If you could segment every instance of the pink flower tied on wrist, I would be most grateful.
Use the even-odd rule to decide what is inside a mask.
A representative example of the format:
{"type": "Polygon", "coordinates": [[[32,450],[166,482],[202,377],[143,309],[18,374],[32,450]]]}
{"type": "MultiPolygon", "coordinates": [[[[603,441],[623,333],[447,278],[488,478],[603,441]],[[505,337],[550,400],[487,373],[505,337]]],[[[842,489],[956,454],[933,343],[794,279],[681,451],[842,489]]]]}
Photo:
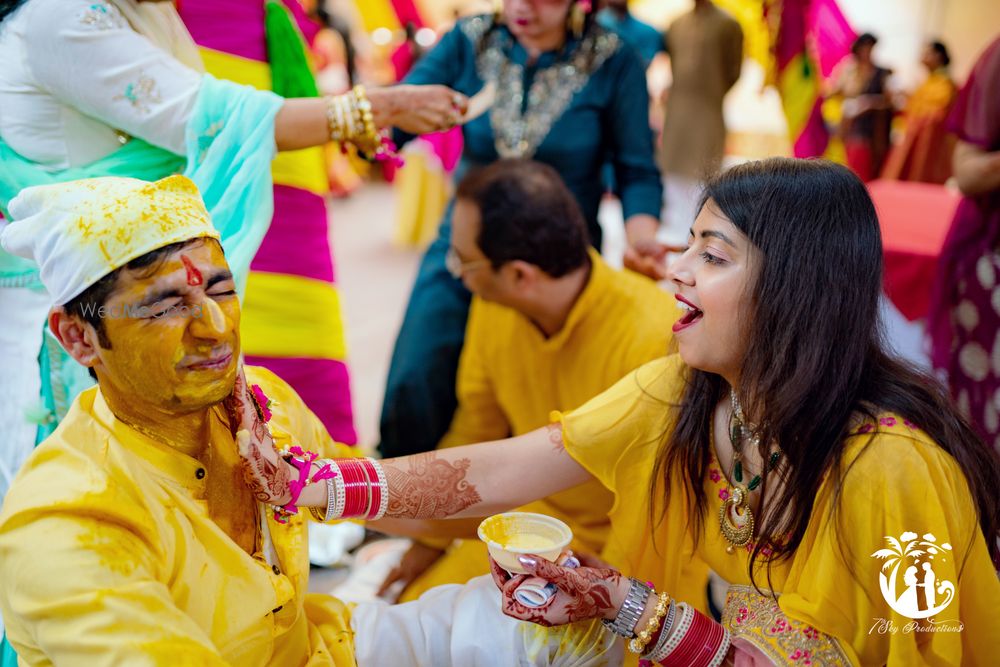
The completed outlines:
{"type": "Polygon", "coordinates": [[[271,408],[273,404],[271,400],[268,398],[259,385],[255,384],[251,386],[252,395],[261,413],[261,417],[265,423],[269,422],[272,416],[271,408]]]}
{"type": "Polygon", "coordinates": [[[578,0],[578,4],[581,10],[585,13],[589,14],[592,10],[592,4],[591,0],[578,0]]]}
{"type": "Polygon", "coordinates": [[[309,474],[315,461],[319,458],[316,453],[305,450],[296,445],[288,449],[287,454],[280,452],[288,463],[298,470],[298,478],[289,481],[290,501],[281,507],[274,507],[274,517],[277,522],[283,524],[287,523],[288,517],[297,514],[299,509],[297,503],[303,490],[310,484],[337,477],[337,473],[332,470],[329,464],[325,464],[315,473],[310,478],[309,474]]]}
{"type": "MultiPolygon", "coordinates": [[[[278,451],[278,455],[298,471],[298,478],[290,480],[288,484],[290,498],[289,502],[282,506],[273,506],[273,517],[278,523],[286,524],[289,516],[297,514],[298,510],[297,502],[304,488],[310,484],[336,477],[336,473],[331,468],[329,464],[325,464],[310,478],[309,474],[314,463],[318,458],[318,454],[303,449],[296,444],[287,450],[278,451]]],[[[268,423],[272,417],[272,413],[270,409],[274,404],[266,395],[260,386],[255,384],[251,386],[251,393],[253,401],[264,423],[268,423]]]]}

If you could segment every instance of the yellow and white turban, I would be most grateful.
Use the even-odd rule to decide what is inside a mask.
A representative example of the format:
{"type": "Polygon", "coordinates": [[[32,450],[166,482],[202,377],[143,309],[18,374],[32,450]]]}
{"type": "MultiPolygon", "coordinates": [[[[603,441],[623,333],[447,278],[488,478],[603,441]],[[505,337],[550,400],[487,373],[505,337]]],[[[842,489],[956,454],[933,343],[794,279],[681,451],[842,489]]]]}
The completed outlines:
{"type": "Polygon", "coordinates": [[[39,265],[41,280],[52,296],[55,304],[65,304],[102,278],[132,260],[165,245],[198,237],[219,238],[195,184],[184,176],[175,175],[153,182],[121,177],[105,177],[25,188],[9,204],[11,222],[0,234],[0,245],[13,254],[33,260],[39,265]]]}

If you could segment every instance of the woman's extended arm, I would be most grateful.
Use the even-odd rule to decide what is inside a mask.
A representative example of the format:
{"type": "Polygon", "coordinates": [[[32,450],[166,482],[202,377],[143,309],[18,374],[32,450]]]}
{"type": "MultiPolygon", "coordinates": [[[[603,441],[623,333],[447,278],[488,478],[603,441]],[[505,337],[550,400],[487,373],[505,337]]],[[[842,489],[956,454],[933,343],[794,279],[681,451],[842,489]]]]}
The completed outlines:
{"type": "Polygon", "coordinates": [[[953,163],[955,178],[962,193],[968,196],[980,195],[1000,188],[1000,151],[988,152],[975,145],[960,140],[956,146],[953,158],[953,163]]]}
{"type": "Polygon", "coordinates": [[[669,248],[656,239],[660,226],[659,213],[663,203],[660,173],[654,161],[654,147],[652,131],[649,127],[649,100],[644,70],[636,55],[630,52],[617,54],[614,60],[604,66],[615,68],[614,74],[615,86],[605,125],[612,151],[612,158],[623,208],[627,245],[624,257],[624,265],[657,281],[666,277],[666,256],[669,248]]]}
{"type": "MultiPolygon", "coordinates": [[[[375,125],[381,128],[395,127],[413,134],[422,134],[449,129],[460,121],[467,105],[467,98],[444,86],[436,85],[417,86],[409,85],[400,85],[391,87],[367,89],[367,96],[371,104],[375,125]]],[[[285,101],[275,118],[275,141],[279,151],[294,150],[325,144],[330,141],[330,130],[327,118],[327,101],[323,98],[293,98],[285,101]]]]}
{"type": "Polygon", "coordinates": [[[552,425],[506,440],[441,450],[382,461],[389,487],[389,503],[386,516],[392,518],[425,519],[483,516],[511,509],[577,485],[590,479],[591,475],[567,453],[562,444],[562,431],[560,425],[552,425]]]}
{"type": "MultiPolygon", "coordinates": [[[[553,424],[515,438],[390,459],[381,462],[388,488],[387,519],[439,519],[482,516],[517,507],[590,480],[590,474],[567,453],[563,445],[561,425],[553,424]]],[[[262,410],[251,393],[241,367],[232,393],[225,403],[230,422],[244,465],[245,480],[258,500],[279,507],[291,503],[300,508],[327,508],[328,485],[316,483],[302,485],[298,497],[294,498],[291,481],[299,479],[302,470],[277,452],[262,410]]],[[[369,486],[380,486],[374,478],[368,477],[369,486]]]]}
{"type": "MultiPolygon", "coordinates": [[[[203,76],[134,30],[113,6],[83,4],[77,0],[63,12],[42,3],[24,8],[31,11],[25,30],[26,59],[39,87],[65,104],[116,129],[183,156],[186,144],[185,134],[203,84],[203,76]]],[[[444,86],[401,86],[368,90],[375,125],[381,128],[398,127],[413,133],[434,132],[458,124],[465,109],[466,98],[444,86]]],[[[328,143],[331,135],[327,120],[327,101],[322,98],[285,99],[275,119],[275,142],[278,150],[294,150],[328,143]]],[[[260,96],[273,96],[269,91],[257,91],[260,96]]]]}

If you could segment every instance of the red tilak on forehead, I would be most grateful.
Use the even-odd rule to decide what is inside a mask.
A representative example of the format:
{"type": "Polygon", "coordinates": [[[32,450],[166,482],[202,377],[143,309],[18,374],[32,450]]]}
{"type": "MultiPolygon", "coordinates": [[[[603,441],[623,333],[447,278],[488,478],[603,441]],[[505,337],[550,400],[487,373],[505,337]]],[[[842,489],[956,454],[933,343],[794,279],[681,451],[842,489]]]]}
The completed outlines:
{"type": "Polygon", "coordinates": [[[203,278],[201,273],[186,255],[181,255],[181,259],[186,269],[187,284],[191,286],[200,286],[203,282],[203,278]]]}

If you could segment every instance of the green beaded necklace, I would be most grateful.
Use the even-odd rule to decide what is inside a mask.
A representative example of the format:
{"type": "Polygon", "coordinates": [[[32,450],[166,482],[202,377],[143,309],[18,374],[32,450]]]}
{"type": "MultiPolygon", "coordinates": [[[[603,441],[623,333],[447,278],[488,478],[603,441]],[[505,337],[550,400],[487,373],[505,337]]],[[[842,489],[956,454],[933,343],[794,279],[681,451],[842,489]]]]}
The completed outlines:
{"type": "MultiPolygon", "coordinates": [[[[754,532],[755,525],[753,513],[749,505],[749,493],[758,488],[762,480],[762,474],[755,475],[747,485],[743,485],[743,442],[749,438],[753,447],[759,447],[759,436],[753,435],[753,429],[748,429],[735,391],[731,388],[730,395],[732,410],[730,421],[730,435],[733,446],[733,465],[731,476],[735,483],[728,491],[728,496],[720,508],[719,518],[721,532],[728,542],[727,553],[734,553],[736,547],[743,547],[750,543],[754,532]]],[[[771,453],[767,462],[767,472],[773,471],[780,457],[780,450],[771,453]]]]}

